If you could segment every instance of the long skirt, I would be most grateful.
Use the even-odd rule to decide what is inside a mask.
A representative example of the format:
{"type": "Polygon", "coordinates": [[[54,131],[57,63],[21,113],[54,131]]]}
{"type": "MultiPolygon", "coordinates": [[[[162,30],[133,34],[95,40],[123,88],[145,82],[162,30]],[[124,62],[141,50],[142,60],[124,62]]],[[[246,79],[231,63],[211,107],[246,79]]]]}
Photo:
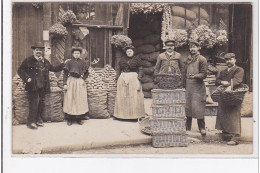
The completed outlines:
{"type": "Polygon", "coordinates": [[[227,133],[240,135],[241,133],[241,104],[232,106],[230,105],[224,104],[221,102],[219,102],[218,111],[216,122],[216,129],[221,130],[224,132],[228,132],[227,133]]]}
{"type": "Polygon", "coordinates": [[[114,113],[114,117],[121,119],[137,119],[145,115],[144,104],[144,95],[142,91],[142,86],[140,82],[137,77],[139,75],[135,72],[128,72],[126,73],[122,73],[119,78],[117,84],[117,90],[115,106],[114,113]]]}
{"type": "Polygon", "coordinates": [[[87,90],[86,85],[83,79],[81,78],[77,78],[69,76],[67,82],[68,89],[64,94],[64,100],[63,109],[64,113],[66,113],[70,115],[76,115],[74,116],[81,115],[82,115],[88,112],[89,111],[87,99],[87,90]]]}

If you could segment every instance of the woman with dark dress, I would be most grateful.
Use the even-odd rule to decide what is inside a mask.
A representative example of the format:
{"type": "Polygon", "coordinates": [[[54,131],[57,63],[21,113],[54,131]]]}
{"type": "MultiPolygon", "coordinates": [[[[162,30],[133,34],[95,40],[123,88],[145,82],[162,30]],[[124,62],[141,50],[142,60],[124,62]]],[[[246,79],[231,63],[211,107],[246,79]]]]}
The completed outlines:
{"type": "Polygon", "coordinates": [[[66,116],[68,126],[72,125],[73,120],[77,121],[78,124],[82,125],[83,123],[81,120],[84,118],[85,114],[89,111],[87,99],[87,90],[86,85],[84,81],[88,76],[88,66],[84,60],[80,59],[80,56],[83,50],[79,47],[73,47],[72,50],[72,59],[67,62],[66,63],[64,69],[64,76],[63,78],[65,94],[64,95],[64,101],[63,110],[66,116]]]}
{"type": "Polygon", "coordinates": [[[134,48],[133,46],[129,46],[124,49],[126,56],[122,57],[120,61],[119,62],[119,66],[121,73],[120,77],[118,78],[117,87],[117,92],[114,113],[114,117],[118,118],[119,119],[137,119],[145,115],[144,106],[144,96],[142,90],[142,86],[140,80],[141,80],[143,76],[142,63],[141,59],[137,56],[134,56],[134,48]]]}

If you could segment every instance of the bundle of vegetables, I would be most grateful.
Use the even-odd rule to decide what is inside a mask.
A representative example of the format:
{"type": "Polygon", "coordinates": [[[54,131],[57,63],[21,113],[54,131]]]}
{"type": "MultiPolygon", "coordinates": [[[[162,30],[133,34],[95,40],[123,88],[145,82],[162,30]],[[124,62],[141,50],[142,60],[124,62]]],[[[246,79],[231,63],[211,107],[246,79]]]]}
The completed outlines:
{"type": "Polygon", "coordinates": [[[76,22],[77,20],[76,16],[72,10],[69,10],[65,12],[61,17],[61,22],[65,25],[66,24],[70,24],[68,23],[72,24],[76,22]]]}
{"type": "Polygon", "coordinates": [[[92,118],[109,118],[110,115],[109,115],[107,107],[107,88],[106,88],[104,83],[102,80],[102,76],[98,74],[90,67],[89,70],[89,75],[87,79],[86,80],[88,97],[89,111],[89,116],[92,118]]]}
{"type": "Polygon", "coordinates": [[[195,41],[199,43],[201,47],[210,48],[211,48],[217,43],[216,36],[208,26],[203,25],[199,25],[196,29],[192,30],[190,36],[189,41],[195,41]]]}
{"type": "Polygon", "coordinates": [[[55,74],[54,72],[49,72],[50,88],[51,87],[58,87],[58,79],[55,74]]]}
{"type": "Polygon", "coordinates": [[[181,47],[185,45],[186,43],[187,45],[188,35],[188,34],[186,30],[180,29],[169,29],[168,34],[166,37],[167,39],[174,40],[175,42],[175,47],[181,47]]]}
{"type": "Polygon", "coordinates": [[[162,27],[161,35],[161,39],[164,43],[166,41],[169,30],[173,28],[172,18],[171,14],[171,10],[169,6],[165,7],[163,14],[162,27]]]}
{"type": "Polygon", "coordinates": [[[122,35],[118,34],[120,35],[113,35],[111,39],[111,44],[115,46],[116,48],[120,48],[124,49],[127,45],[128,46],[132,45],[132,41],[128,36],[122,35]]]}
{"type": "Polygon", "coordinates": [[[132,14],[145,13],[143,14],[151,13],[153,14],[158,12],[162,12],[166,5],[167,7],[167,4],[165,3],[131,3],[130,6],[130,10],[132,14]]]}
{"type": "Polygon", "coordinates": [[[57,23],[52,26],[51,27],[49,30],[50,35],[54,37],[64,37],[68,35],[68,31],[67,31],[66,27],[64,27],[60,22],[58,23],[57,23]]]}
{"type": "Polygon", "coordinates": [[[228,42],[227,33],[225,30],[218,30],[217,32],[217,36],[216,41],[217,39],[217,45],[222,46],[226,44],[228,42]]]}

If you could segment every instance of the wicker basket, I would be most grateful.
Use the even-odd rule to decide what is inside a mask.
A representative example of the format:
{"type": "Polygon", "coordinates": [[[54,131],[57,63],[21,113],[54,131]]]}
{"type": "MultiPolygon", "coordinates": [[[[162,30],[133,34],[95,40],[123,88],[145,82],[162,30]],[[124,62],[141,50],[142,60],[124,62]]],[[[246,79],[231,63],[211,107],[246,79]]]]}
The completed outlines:
{"type": "Polygon", "coordinates": [[[181,104],[177,105],[152,105],[152,114],[153,118],[184,118],[185,116],[185,106],[184,104],[181,104]]]}
{"type": "Polygon", "coordinates": [[[182,76],[179,74],[157,74],[159,75],[155,75],[155,78],[158,83],[159,88],[164,89],[174,89],[183,88],[182,76]]]}
{"type": "Polygon", "coordinates": [[[222,102],[224,104],[231,105],[235,105],[242,104],[245,93],[249,90],[249,87],[245,84],[243,84],[241,88],[243,88],[243,90],[239,89],[232,91],[223,91],[223,86],[219,86],[216,91],[213,92],[212,97],[213,101],[218,102],[222,102]]]}
{"type": "Polygon", "coordinates": [[[172,118],[170,119],[151,119],[149,120],[150,124],[151,131],[153,135],[164,134],[174,134],[179,133],[181,134],[186,132],[185,123],[185,118],[172,118]]]}
{"type": "Polygon", "coordinates": [[[186,102],[185,94],[185,90],[183,89],[166,90],[160,89],[154,89],[150,91],[152,91],[152,95],[153,103],[154,105],[171,104],[185,104],[186,102]]]}
{"type": "Polygon", "coordinates": [[[152,136],[152,146],[155,147],[159,148],[174,147],[184,147],[188,146],[187,138],[187,134],[171,134],[169,135],[158,135],[152,136]]]}
{"type": "Polygon", "coordinates": [[[141,132],[148,135],[151,135],[150,123],[149,121],[151,117],[149,116],[144,117],[138,118],[139,126],[141,132]]]}

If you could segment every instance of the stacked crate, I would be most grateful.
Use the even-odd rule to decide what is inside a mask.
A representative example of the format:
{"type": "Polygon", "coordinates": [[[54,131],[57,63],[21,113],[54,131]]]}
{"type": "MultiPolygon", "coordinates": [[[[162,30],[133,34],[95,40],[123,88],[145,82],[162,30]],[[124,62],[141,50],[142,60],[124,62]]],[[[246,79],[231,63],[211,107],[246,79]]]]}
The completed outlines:
{"type": "Polygon", "coordinates": [[[164,90],[166,89],[152,89],[152,97],[153,101],[152,108],[152,117],[150,120],[150,126],[152,134],[152,147],[172,147],[187,146],[187,137],[185,124],[186,120],[185,111],[185,89],[164,90]]]}

